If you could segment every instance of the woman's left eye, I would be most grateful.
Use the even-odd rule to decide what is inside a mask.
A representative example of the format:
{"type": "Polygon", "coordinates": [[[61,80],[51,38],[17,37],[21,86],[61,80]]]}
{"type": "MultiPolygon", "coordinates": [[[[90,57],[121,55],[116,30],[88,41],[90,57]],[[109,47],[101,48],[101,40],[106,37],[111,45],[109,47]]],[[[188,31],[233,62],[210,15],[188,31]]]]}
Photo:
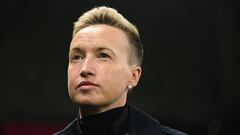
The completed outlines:
{"type": "Polygon", "coordinates": [[[105,53],[100,53],[99,56],[99,58],[109,58],[109,55],[105,53]]]}

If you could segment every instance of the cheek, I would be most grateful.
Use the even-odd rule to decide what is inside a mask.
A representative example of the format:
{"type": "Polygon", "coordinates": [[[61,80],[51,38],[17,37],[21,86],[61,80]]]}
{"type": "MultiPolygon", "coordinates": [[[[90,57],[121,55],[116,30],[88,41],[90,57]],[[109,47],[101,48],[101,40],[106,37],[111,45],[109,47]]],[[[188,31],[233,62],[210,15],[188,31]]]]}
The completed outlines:
{"type": "Polygon", "coordinates": [[[68,69],[68,86],[69,88],[73,85],[76,80],[78,76],[78,70],[75,68],[71,66],[69,66],[68,69]]]}
{"type": "Polygon", "coordinates": [[[109,67],[104,70],[103,69],[99,70],[102,71],[102,76],[101,80],[103,80],[103,83],[106,85],[104,86],[109,88],[107,89],[114,90],[112,89],[117,89],[119,90],[120,88],[120,91],[124,91],[126,88],[128,84],[129,78],[129,73],[127,69],[121,66],[122,67],[109,67]]]}

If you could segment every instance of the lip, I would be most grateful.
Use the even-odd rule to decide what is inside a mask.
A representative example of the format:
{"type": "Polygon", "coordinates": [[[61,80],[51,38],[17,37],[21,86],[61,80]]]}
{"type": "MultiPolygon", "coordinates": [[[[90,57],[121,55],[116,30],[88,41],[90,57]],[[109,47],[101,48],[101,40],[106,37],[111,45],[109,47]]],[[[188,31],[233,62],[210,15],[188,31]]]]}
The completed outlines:
{"type": "Polygon", "coordinates": [[[90,81],[81,81],[77,87],[78,88],[82,90],[90,90],[96,87],[97,85],[98,87],[98,85],[90,81]]]}

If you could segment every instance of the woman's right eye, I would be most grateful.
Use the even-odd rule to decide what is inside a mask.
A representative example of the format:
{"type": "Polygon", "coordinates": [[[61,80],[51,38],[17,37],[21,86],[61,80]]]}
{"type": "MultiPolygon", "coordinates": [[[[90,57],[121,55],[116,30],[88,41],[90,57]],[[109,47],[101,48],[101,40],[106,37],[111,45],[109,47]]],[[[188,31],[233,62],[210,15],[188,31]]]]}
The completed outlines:
{"type": "Polygon", "coordinates": [[[79,55],[74,55],[72,58],[72,60],[79,60],[83,58],[79,55]]]}

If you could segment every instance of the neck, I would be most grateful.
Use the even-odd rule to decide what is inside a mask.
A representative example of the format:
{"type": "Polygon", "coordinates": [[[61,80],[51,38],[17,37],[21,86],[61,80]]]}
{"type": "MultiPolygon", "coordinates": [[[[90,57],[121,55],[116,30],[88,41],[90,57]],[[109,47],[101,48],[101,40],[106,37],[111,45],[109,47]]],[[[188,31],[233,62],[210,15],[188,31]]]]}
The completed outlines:
{"type": "Polygon", "coordinates": [[[80,118],[84,118],[83,117],[97,114],[102,113],[115,108],[122,107],[126,104],[126,101],[122,103],[117,105],[111,106],[103,107],[88,105],[80,105],[79,111],[80,115],[80,118]]]}

